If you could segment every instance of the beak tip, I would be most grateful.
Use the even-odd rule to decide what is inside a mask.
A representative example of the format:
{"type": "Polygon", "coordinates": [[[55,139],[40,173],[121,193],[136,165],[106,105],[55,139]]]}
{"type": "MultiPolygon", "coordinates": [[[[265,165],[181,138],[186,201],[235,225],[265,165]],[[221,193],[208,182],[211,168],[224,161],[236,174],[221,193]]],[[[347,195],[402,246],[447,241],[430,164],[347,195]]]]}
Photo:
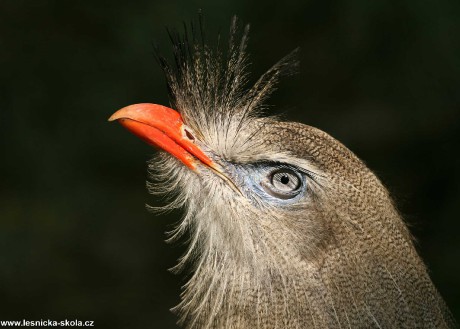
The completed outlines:
{"type": "Polygon", "coordinates": [[[109,117],[108,120],[110,122],[118,120],[122,118],[122,115],[120,115],[120,111],[122,110],[118,110],[109,117]]]}

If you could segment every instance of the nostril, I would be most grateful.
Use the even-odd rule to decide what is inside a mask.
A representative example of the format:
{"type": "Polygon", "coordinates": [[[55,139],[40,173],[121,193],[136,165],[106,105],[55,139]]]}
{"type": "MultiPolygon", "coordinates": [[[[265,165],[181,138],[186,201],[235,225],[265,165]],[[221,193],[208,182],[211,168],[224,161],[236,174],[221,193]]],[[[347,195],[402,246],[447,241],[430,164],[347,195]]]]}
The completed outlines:
{"type": "Polygon", "coordinates": [[[195,138],[192,134],[191,132],[186,129],[184,129],[186,135],[188,139],[191,139],[189,140],[194,141],[195,139],[195,138]]]}

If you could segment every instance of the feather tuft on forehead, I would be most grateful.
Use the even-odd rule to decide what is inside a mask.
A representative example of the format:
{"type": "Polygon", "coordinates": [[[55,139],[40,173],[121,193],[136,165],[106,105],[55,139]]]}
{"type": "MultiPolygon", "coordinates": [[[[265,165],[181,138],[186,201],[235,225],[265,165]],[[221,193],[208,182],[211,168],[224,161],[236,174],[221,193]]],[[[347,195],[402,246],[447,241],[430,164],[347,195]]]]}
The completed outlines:
{"type": "Polygon", "coordinates": [[[232,18],[227,45],[223,47],[220,35],[218,36],[216,45],[212,46],[207,42],[204,30],[204,22],[201,14],[197,24],[184,25],[184,31],[182,35],[175,30],[167,30],[172,44],[174,60],[171,64],[156,50],[156,57],[165,74],[170,98],[171,106],[180,112],[186,123],[198,132],[205,130],[211,131],[216,128],[228,130],[233,128],[238,131],[247,120],[257,116],[263,108],[264,102],[275,89],[280,77],[284,75],[290,75],[296,72],[299,64],[297,48],[278,62],[264,74],[250,87],[248,68],[250,64],[247,52],[249,25],[245,25],[242,30],[237,17],[232,18]]]}

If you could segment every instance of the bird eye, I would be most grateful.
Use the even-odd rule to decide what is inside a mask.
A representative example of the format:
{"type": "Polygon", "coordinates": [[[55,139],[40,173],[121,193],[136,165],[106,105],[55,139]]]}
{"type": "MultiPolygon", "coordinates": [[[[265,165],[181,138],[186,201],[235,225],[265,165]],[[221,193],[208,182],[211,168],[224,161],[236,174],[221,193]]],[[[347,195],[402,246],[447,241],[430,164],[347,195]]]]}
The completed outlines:
{"type": "Polygon", "coordinates": [[[283,169],[278,169],[269,173],[267,177],[260,182],[262,186],[266,192],[275,197],[282,199],[290,199],[295,197],[301,190],[302,182],[301,177],[297,173],[290,169],[286,168],[281,168],[283,169]]]}

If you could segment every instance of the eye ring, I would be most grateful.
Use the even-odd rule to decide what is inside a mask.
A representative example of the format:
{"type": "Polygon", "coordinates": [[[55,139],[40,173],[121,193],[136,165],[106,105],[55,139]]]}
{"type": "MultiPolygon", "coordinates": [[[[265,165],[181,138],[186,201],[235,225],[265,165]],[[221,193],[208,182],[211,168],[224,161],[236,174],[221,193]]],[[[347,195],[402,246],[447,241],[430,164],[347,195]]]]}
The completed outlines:
{"type": "Polygon", "coordinates": [[[264,190],[269,194],[274,197],[285,200],[287,199],[291,199],[298,195],[302,190],[303,181],[301,175],[293,170],[288,168],[278,168],[278,169],[271,171],[260,183],[264,190]]]}

